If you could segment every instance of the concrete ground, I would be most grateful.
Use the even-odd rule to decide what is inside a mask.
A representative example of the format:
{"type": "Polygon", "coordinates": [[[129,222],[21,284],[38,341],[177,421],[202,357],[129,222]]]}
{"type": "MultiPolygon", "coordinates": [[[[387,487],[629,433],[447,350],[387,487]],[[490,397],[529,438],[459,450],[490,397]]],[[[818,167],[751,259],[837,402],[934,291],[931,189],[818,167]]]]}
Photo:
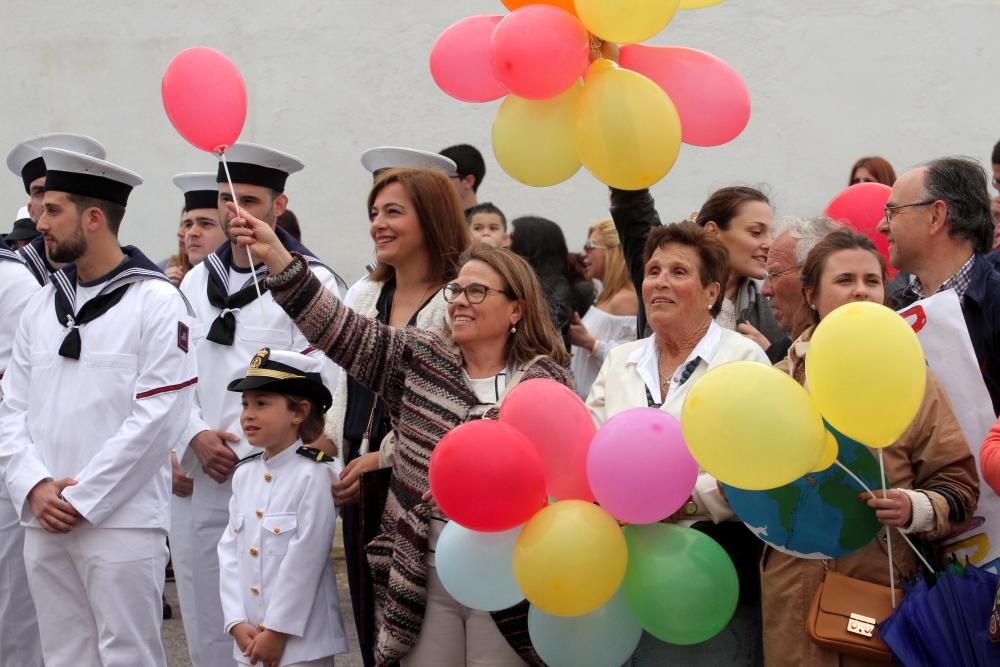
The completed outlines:
{"type": "MultiPolygon", "coordinates": [[[[363,664],[358,649],[357,636],[352,613],[342,543],[341,526],[339,520],[332,555],[337,575],[341,606],[341,610],[350,649],[348,654],[337,656],[335,662],[338,667],[362,667],[363,664]]],[[[163,622],[162,629],[162,638],[166,650],[168,667],[192,667],[188,655],[187,648],[175,584],[171,581],[166,584],[165,591],[166,597],[173,610],[172,618],[163,622]]]]}

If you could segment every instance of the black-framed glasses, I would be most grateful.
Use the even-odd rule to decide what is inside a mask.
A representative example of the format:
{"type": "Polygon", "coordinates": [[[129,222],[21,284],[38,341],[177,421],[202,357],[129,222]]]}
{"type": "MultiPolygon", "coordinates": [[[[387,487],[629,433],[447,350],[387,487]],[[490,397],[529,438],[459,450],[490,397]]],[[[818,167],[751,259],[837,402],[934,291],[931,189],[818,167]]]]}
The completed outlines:
{"type": "Polygon", "coordinates": [[[450,303],[464,293],[469,304],[481,304],[489,294],[494,293],[503,294],[509,298],[516,298],[507,290],[502,290],[493,288],[477,283],[471,283],[463,287],[457,283],[450,283],[444,286],[443,293],[444,299],[450,303]]]}
{"type": "Polygon", "coordinates": [[[764,282],[769,282],[773,284],[775,280],[794,271],[798,270],[802,267],[801,263],[782,270],[773,272],[766,269],[764,282]]]}
{"type": "Polygon", "coordinates": [[[888,205],[884,206],[885,222],[889,225],[892,215],[898,210],[911,207],[933,205],[938,199],[931,199],[907,204],[895,205],[888,205]]]}

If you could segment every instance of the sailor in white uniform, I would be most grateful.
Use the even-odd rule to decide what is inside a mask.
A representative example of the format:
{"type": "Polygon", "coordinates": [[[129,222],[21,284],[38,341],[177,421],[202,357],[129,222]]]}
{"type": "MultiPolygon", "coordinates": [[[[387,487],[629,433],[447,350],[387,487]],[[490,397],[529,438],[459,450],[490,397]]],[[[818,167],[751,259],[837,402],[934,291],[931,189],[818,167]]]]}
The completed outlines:
{"type": "MultiPolygon", "coordinates": [[[[180,287],[194,308],[197,318],[192,338],[201,380],[197,389],[197,404],[176,452],[182,467],[194,480],[193,494],[188,498],[173,497],[175,519],[171,531],[174,570],[190,656],[194,667],[216,667],[233,664],[232,639],[225,633],[219,594],[219,569],[215,548],[227,524],[232,472],[237,460],[258,451],[247,442],[239,428],[240,397],[226,390],[228,383],[243,376],[247,362],[261,347],[309,354],[321,360],[324,385],[335,386],[337,368],[322,352],[313,350],[300,331],[264,288],[265,266],[254,268],[263,295],[258,298],[247,254],[226,243],[187,274],[180,287]]],[[[302,162],[288,154],[261,146],[239,143],[227,149],[226,155],[240,208],[274,225],[277,217],[288,206],[284,186],[289,175],[304,168],[302,162]]],[[[304,247],[278,227],[276,232],[288,249],[303,254],[324,286],[340,296],[342,280],[304,247]]],[[[227,222],[232,217],[224,205],[234,198],[220,162],[218,172],[220,219],[227,222]]]]}
{"type": "MultiPolygon", "coordinates": [[[[43,665],[38,633],[36,612],[28,586],[23,557],[24,530],[0,474],[0,630],[0,665],[17,665],[23,667],[39,667],[43,665]]],[[[40,287],[19,256],[10,250],[0,240],[0,380],[10,360],[14,336],[23,310],[29,299],[40,287]]],[[[0,402],[4,398],[0,389],[0,402]]]]}
{"type": "MultiPolygon", "coordinates": [[[[85,135],[72,133],[57,132],[40,135],[24,140],[12,149],[7,157],[7,165],[10,171],[21,179],[29,199],[27,206],[30,218],[37,223],[42,213],[42,205],[46,181],[46,167],[40,151],[44,148],[58,148],[76,152],[101,159],[105,159],[105,149],[99,142],[85,135]]],[[[48,285],[50,274],[62,267],[58,263],[54,263],[46,256],[44,242],[41,237],[37,237],[18,251],[37,281],[39,285],[48,285]]]]}
{"type": "Polygon", "coordinates": [[[193,354],[189,354],[191,319],[183,296],[137,248],[119,246],[117,235],[129,194],[142,178],[120,167],[79,153],[47,148],[41,151],[47,167],[44,213],[38,223],[52,259],[67,265],[31,297],[20,320],[3,383],[4,400],[0,407],[0,468],[25,531],[24,559],[31,593],[37,609],[42,650],[46,667],[166,665],[160,632],[169,507],[169,453],[186,424],[177,416],[190,412],[197,378],[193,354]]]}
{"type": "Polygon", "coordinates": [[[241,422],[252,434],[254,444],[265,450],[241,460],[233,477],[233,494],[229,510],[229,524],[218,545],[221,574],[220,589],[226,630],[232,634],[233,656],[242,665],[251,661],[244,653],[271,659],[283,667],[332,667],[334,655],[348,651],[340,610],[336,579],[328,554],[336,523],[336,508],[328,490],[337,477],[340,462],[316,449],[302,446],[302,439],[315,438],[323,423],[322,416],[330,406],[331,395],[321,381],[321,360],[290,352],[264,350],[257,352],[244,377],[229,383],[229,391],[242,392],[246,403],[241,422]],[[282,404],[284,398],[311,403],[306,417],[282,404]],[[248,638],[258,645],[247,652],[248,638]]]}

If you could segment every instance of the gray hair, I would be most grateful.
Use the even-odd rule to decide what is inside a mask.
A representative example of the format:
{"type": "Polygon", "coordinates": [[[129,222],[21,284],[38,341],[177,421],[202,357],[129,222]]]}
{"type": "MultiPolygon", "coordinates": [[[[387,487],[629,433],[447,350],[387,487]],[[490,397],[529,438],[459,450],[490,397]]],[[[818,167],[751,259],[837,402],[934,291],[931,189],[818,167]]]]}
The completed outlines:
{"type": "Polygon", "coordinates": [[[962,157],[949,157],[934,160],[925,164],[924,189],[927,199],[942,200],[947,206],[948,233],[950,238],[968,241],[976,253],[988,253],[993,245],[994,225],[991,214],[987,174],[981,165],[974,159],[962,157]]]}
{"type": "Polygon", "coordinates": [[[789,233],[792,238],[796,240],[794,256],[796,264],[803,264],[809,253],[818,242],[832,232],[843,227],[841,223],[825,216],[820,216],[809,218],[786,216],[776,223],[772,228],[772,238],[776,239],[785,233],[789,233]]]}

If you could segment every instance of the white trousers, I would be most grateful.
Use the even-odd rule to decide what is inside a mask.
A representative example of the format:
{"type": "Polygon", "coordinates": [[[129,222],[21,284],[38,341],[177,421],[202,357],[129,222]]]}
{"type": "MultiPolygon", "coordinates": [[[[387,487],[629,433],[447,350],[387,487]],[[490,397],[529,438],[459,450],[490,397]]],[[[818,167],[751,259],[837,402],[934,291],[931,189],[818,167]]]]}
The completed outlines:
{"type": "Polygon", "coordinates": [[[418,642],[400,661],[401,667],[524,667],[524,663],[502,635],[489,613],[471,609],[460,604],[449,594],[441,583],[435,567],[429,566],[427,573],[427,602],[418,642]]]}
{"type": "Polygon", "coordinates": [[[41,646],[46,667],[76,667],[80,665],[111,667],[165,667],[166,662],[160,634],[162,619],[162,597],[167,551],[164,531],[157,529],[98,528],[81,521],[69,534],[53,534],[38,528],[26,528],[25,533],[24,556],[29,585],[38,613],[41,646]]]}
{"type": "Polygon", "coordinates": [[[4,492],[0,481],[0,666],[42,667],[43,663],[35,607],[30,594],[24,563],[24,529],[20,526],[17,514],[12,502],[4,492]]]}
{"type": "Polygon", "coordinates": [[[189,654],[193,667],[230,667],[236,664],[233,655],[233,638],[226,633],[221,603],[217,547],[229,520],[228,504],[231,493],[231,482],[220,485],[205,475],[199,467],[191,476],[195,481],[193,494],[186,498],[172,496],[170,540],[171,556],[189,654]]]}

